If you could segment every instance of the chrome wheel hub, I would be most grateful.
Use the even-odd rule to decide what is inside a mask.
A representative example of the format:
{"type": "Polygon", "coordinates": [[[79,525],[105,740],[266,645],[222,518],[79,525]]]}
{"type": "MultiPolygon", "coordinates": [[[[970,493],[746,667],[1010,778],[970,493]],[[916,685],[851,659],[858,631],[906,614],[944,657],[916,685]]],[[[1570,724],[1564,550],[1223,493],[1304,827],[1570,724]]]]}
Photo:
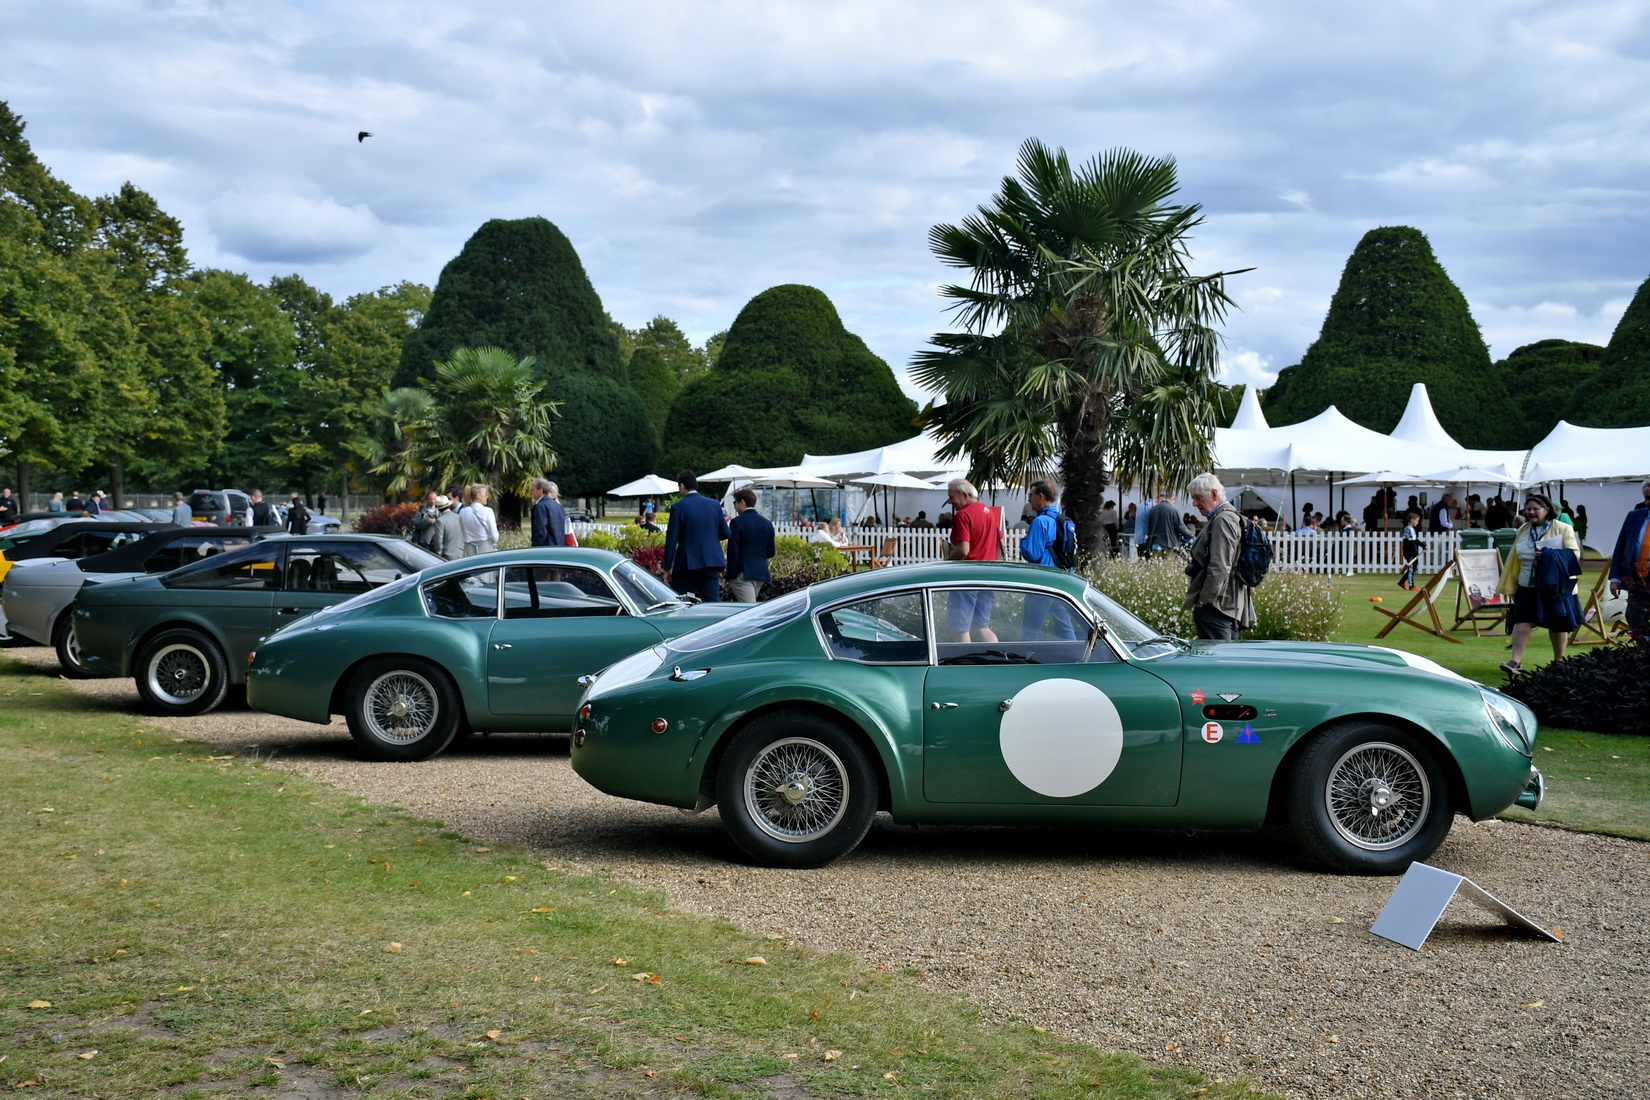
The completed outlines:
{"type": "Polygon", "coordinates": [[[789,843],[803,843],[827,836],[847,812],[851,787],[845,765],[832,749],[812,738],[797,737],[775,741],[758,752],[745,771],[743,797],[744,807],[754,825],[772,838],[789,843]]]}
{"type": "Polygon", "coordinates": [[[384,673],[372,681],[363,694],[361,708],[363,721],[373,736],[384,742],[397,745],[410,745],[419,741],[434,729],[439,719],[439,698],[433,685],[421,675],[407,670],[384,673]]]}
{"type": "Polygon", "coordinates": [[[1324,789],[1325,807],[1334,830],[1342,839],[1359,848],[1372,851],[1392,850],[1408,842],[1424,827],[1433,802],[1429,779],[1420,761],[1405,748],[1389,742],[1369,742],[1350,749],[1332,766],[1324,789]]]}

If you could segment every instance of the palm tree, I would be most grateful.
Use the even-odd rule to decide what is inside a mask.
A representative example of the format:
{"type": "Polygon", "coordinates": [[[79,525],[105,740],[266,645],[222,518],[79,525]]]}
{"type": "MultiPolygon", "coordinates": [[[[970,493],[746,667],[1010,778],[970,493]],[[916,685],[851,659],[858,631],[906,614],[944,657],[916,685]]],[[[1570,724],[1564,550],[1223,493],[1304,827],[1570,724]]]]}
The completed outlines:
{"type": "Polygon", "coordinates": [[[425,486],[440,487],[444,483],[430,482],[419,460],[420,441],[428,437],[438,409],[435,399],[425,390],[414,386],[383,391],[383,399],[367,411],[367,435],[350,443],[350,448],[360,459],[356,472],[376,482],[387,499],[425,486]]]}
{"type": "Polygon", "coordinates": [[[457,348],[446,362],[436,363],[433,396],[437,408],[428,437],[415,448],[419,465],[428,470],[435,484],[480,481],[502,492],[525,495],[532,479],[550,472],[558,460],[550,441],[550,420],[561,403],[544,397],[545,384],[537,375],[533,356],[517,357],[497,347],[457,348]]]}
{"type": "Polygon", "coordinates": [[[1178,185],[1174,161],[1114,149],[1073,170],[1065,154],[1031,138],[1021,147],[1016,177],[1004,178],[1000,193],[960,226],[938,225],[930,233],[930,247],[944,263],[971,272],[970,285],[941,288],[965,331],[939,334],[913,360],[913,379],[944,396],[924,411],[924,420],[947,443],[946,456],[970,455],[975,480],[1019,481],[1057,467],[1064,486],[1063,509],[1077,521],[1080,546],[1089,557],[1099,553],[1104,535],[1099,518],[1110,463],[1124,482],[1173,484],[1208,462],[1215,418],[1216,325],[1232,304],[1224,289],[1225,272],[1193,277],[1187,270],[1189,232],[1202,221],[1198,207],[1171,204],[1178,185]]]}

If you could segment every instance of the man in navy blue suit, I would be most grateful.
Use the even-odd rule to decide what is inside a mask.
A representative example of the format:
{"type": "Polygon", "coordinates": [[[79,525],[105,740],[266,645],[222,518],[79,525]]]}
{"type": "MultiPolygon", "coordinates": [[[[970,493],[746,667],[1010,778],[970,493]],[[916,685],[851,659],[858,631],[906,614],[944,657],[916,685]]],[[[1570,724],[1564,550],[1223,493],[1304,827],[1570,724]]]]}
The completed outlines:
{"type": "Polygon", "coordinates": [[[1621,529],[1609,568],[1610,595],[1616,596],[1625,591],[1627,598],[1626,623],[1632,637],[1640,644],[1650,644],[1650,479],[1641,486],[1644,501],[1627,514],[1621,529]]]}
{"type": "Polygon", "coordinates": [[[768,562],[776,553],[775,532],[772,523],[756,510],[757,499],[754,491],[744,487],[733,494],[736,515],[729,525],[730,534],[727,545],[728,577],[735,602],[755,603],[762,583],[771,578],[768,562]]]}
{"type": "Polygon", "coordinates": [[[703,602],[715,602],[720,600],[720,574],[726,563],[721,542],[730,538],[730,530],[719,504],[697,493],[697,475],[684,469],[676,479],[682,495],[671,511],[663,557],[666,569],[663,579],[679,593],[697,595],[703,602]]]}
{"type": "Polygon", "coordinates": [[[532,480],[530,491],[532,497],[531,518],[531,546],[565,546],[568,532],[568,522],[564,508],[559,502],[559,490],[555,483],[542,478],[532,480]]]}

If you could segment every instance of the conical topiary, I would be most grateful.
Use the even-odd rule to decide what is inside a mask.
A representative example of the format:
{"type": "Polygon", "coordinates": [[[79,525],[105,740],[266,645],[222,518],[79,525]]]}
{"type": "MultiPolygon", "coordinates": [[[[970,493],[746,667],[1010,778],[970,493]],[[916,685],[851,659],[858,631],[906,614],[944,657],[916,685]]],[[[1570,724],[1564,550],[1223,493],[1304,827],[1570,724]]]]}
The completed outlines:
{"type": "Polygon", "coordinates": [[[1641,284],[1603,351],[1598,371],[1576,390],[1565,410],[1564,418],[1575,424],[1592,427],[1634,427],[1650,425],[1650,278],[1641,284]]]}
{"type": "Polygon", "coordinates": [[[900,391],[890,367],[844,327],[833,305],[823,292],[807,286],[782,285],[758,294],[740,311],[712,370],[684,386],[673,402],[665,433],[665,469],[702,471],[736,461],[751,467],[799,463],[804,453],[841,453],[886,445],[915,435],[916,405],[900,391]]]}
{"type": "Polygon", "coordinates": [[[1411,227],[1384,227],[1367,232],[1349,258],[1318,337],[1297,366],[1286,368],[1262,400],[1268,421],[1275,426],[1307,420],[1333,404],[1352,419],[1377,431],[1391,432],[1400,420],[1414,383],[1426,383],[1441,424],[1462,444],[1479,447],[1511,446],[1524,433],[1521,418],[1507,416],[1509,398],[1463,296],[1436,259],[1425,236],[1411,227]]]}

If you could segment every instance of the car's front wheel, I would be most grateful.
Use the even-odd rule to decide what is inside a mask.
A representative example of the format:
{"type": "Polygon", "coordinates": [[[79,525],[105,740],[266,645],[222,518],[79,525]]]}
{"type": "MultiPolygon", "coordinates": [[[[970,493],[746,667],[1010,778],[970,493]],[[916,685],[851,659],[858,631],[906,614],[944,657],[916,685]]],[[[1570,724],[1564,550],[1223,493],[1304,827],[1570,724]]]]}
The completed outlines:
{"type": "Polygon", "coordinates": [[[223,701],[228,689],[227,661],[218,645],[209,637],[199,631],[179,628],[162,632],[144,644],[135,661],[135,678],[138,694],[151,712],[166,716],[194,716],[213,710],[223,701]]]}
{"type": "Polygon", "coordinates": [[[99,674],[84,663],[81,657],[79,645],[73,630],[72,614],[66,612],[59,617],[52,630],[51,639],[65,677],[72,679],[96,678],[99,674]]]}
{"type": "Polygon", "coordinates": [[[1297,759],[1288,792],[1289,819],[1297,840],[1314,861],[1342,873],[1401,874],[1414,861],[1425,860],[1442,844],[1454,815],[1447,781],[1432,749],[1420,737],[1403,729],[1372,722],[1347,722],[1322,731],[1297,759]]]}
{"type": "Polygon", "coordinates": [[[821,715],[795,712],[776,712],[757,718],[730,742],[717,774],[717,805],[725,827],[739,846],[756,861],[769,866],[797,868],[819,867],[854,849],[869,829],[877,804],[876,772],[865,748],[837,723],[821,715]]]}
{"type": "Polygon", "coordinates": [[[445,671],[428,661],[412,657],[375,659],[362,667],[350,682],[345,714],[352,736],[364,754],[376,760],[403,762],[426,760],[438,754],[452,742],[461,723],[461,701],[456,687],[445,671]]]}

